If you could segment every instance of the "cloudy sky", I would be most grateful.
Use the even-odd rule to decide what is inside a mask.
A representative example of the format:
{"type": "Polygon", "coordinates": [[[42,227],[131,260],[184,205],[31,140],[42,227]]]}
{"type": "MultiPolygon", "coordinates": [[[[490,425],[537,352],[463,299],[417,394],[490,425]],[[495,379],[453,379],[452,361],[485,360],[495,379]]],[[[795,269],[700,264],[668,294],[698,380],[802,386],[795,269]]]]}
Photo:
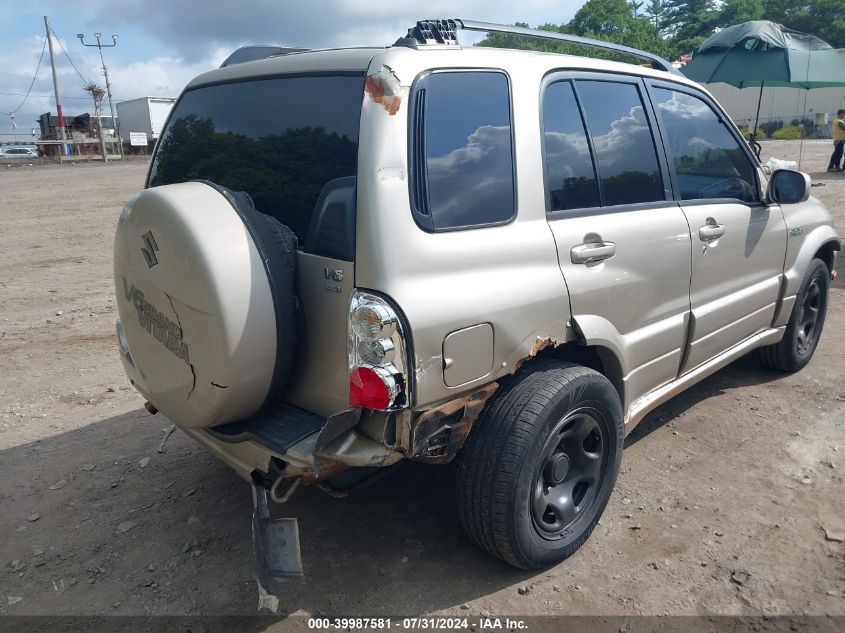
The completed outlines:
{"type": "MultiPolygon", "coordinates": [[[[190,78],[219,64],[232,50],[245,43],[260,43],[307,47],[390,44],[418,19],[426,17],[458,17],[504,23],[525,21],[533,25],[549,22],[561,23],[569,20],[584,0],[427,0],[424,17],[415,3],[381,0],[241,0],[234,2],[207,0],[1,0],[0,13],[0,136],[12,133],[10,112],[19,107],[33,78],[45,38],[43,15],[49,16],[53,28],[79,73],[74,70],[61,48],[55,43],[63,110],[69,116],[90,110],[90,100],[82,90],[82,77],[104,84],[97,50],[81,46],[76,33],[86,33],[88,42],[94,41],[90,34],[101,31],[104,41],[111,43],[111,33],[119,34],[118,46],[104,51],[110,71],[113,95],[117,101],[143,96],[176,96],[190,78]]],[[[17,133],[28,134],[41,113],[55,110],[48,54],[46,50],[30,96],[15,114],[17,133]]]]}

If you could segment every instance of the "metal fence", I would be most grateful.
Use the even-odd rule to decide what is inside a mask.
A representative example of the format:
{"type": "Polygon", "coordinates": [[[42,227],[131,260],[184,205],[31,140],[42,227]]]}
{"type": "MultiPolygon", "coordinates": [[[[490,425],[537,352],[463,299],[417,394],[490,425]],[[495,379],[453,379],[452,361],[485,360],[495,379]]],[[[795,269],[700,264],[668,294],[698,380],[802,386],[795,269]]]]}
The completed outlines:
{"type": "MultiPolygon", "coordinates": [[[[26,141],[0,141],[0,147],[18,146],[37,147],[39,155],[36,161],[41,162],[51,161],[56,162],[105,161],[121,160],[119,144],[119,139],[106,139],[103,144],[97,139],[41,140],[34,140],[30,139],[26,141]]],[[[16,158],[0,154],[0,164],[10,164],[30,162],[35,161],[24,158],[16,158]]]]}

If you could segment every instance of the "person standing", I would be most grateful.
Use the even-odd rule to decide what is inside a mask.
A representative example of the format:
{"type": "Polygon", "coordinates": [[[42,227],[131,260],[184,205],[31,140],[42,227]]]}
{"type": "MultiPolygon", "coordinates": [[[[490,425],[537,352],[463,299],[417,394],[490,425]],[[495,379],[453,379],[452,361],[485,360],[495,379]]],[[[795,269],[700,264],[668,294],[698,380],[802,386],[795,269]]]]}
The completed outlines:
{"type": "Polygon", "coordinates": [[[834,150],[829,163],[827,172],[838,172],[842,171],[841,163],[843,156],[843,150],[845,150],[845,108],[840,108],[837,112],[836,118],[834,120],[832,128],[832,136],[834,144],[834,150]]]}

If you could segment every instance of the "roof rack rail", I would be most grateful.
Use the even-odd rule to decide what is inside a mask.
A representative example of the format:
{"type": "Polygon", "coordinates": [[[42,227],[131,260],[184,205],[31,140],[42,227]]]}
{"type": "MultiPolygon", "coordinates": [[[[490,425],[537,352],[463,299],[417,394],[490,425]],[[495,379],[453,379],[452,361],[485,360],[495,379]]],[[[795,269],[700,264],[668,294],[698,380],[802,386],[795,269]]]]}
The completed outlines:
{"type": "Polygon", "coordinates": [[[610,52],[625,54],[647,61],[652,68],[673,74],[683,76],[670,62],[659,56],[639,49],[609,42],[563,33],[461,19],[419,20],[416,25],[408,30],[407,36],[399,39],[394,45],[416,48],[434,45],[457,45],[456,31],[460,30],[507,34],[570,43],[610,52]]]}
{"type": "Polygon", "coordinates": [[[460,20],[449,19],[419,20],[415,26],[409,29],[407,35],[396,41],[395,46],[405,46],[415,48],[421,45],[458,45],[456,30],[460,27],[460,20]]]}
{"type": "Polygon", "coordinates": [[[304,48],[288,48],[271,45],[247,45],[239,48],[226,58],[219,68],[221,68],[236,64],[263,59],[270,57],[305,52],[309,50],[304,48]]]}

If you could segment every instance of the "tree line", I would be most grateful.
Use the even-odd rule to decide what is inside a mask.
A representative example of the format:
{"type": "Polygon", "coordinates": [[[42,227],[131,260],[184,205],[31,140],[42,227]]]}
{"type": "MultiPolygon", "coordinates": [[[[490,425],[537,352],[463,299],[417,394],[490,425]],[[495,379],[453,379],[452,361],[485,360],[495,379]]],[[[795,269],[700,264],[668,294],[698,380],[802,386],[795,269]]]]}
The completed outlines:
{"type": "MultiPolygon", "coordinates": [[[[839,0],[712,0],[588,0],[568,23],[556,24],[549,23],[537,26],[539,29],[605,40],[649,51],[671,60],[695,51],[702,41],[719,29],[751,20],[770,20],[791,29],[818,36],[836,48],[845,47],[845,2],[839,0]]],[[[478,45],[570,53],[578,51],[570,45],[503,34],[490,34],[478,45]]],[[[517,23],[518,26],[530,26],[525,23],[517,23]]]]}

